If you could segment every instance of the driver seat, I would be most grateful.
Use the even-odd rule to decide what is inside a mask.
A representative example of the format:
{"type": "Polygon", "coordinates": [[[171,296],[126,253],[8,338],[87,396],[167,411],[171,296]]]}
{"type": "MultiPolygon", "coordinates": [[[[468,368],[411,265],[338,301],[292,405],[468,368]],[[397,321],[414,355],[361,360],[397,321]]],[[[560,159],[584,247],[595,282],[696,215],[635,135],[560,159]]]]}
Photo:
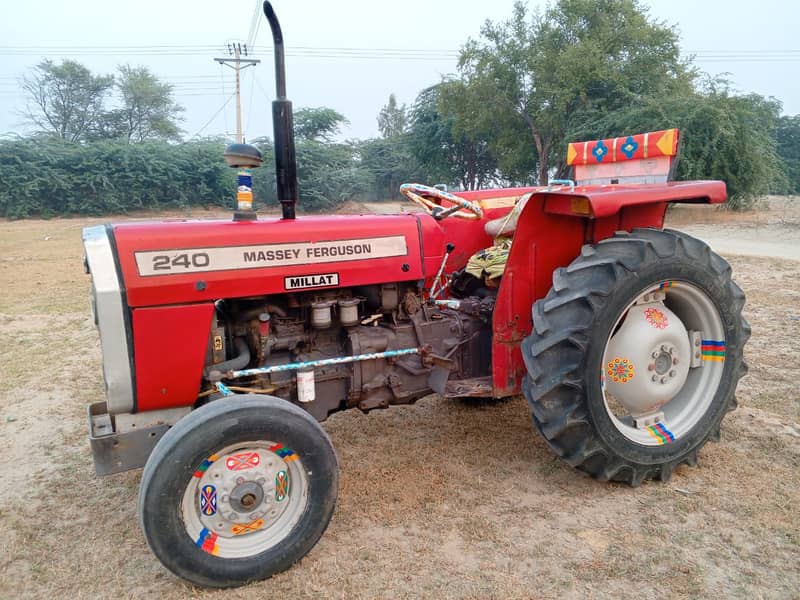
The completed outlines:
{"type": "Polygon", "coordinates": [[[488,221],[484,227],[486,234],[493,238],[506,237],[513,237],[520,215],[526,204],[534,192],[528,192],[517,199],[512,210],[504,216],[488,221]]]}

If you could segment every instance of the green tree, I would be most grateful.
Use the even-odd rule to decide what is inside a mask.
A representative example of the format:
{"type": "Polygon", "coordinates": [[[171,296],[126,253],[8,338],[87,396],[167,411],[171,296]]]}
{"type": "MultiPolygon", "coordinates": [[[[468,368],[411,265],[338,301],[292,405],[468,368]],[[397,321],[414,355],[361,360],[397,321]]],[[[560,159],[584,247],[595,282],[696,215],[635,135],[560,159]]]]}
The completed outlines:
{"type": "Polygon", "coordinates": [[[119,75],[116,80],[116,87],[121,99],[122,107],[113,111],[106,117],[111,120],[111,129],[118,131],[120,136],[130,142],[141,142],[154,139],[173,140],[179,139],[180,135],[178,120],[183,108],[175,102],[172,96],[173,88],[170,84],[163,83],[144,66],[134,67],[124,65],[119,67],[119,75]]]}
{"type": "Polygon", "coordinates": [[[370,175],[367,198],[380,201],[399,198],[399,188],[401,184],[427,179],[418,169],[417,162],[409,148],[408,137],[404,135],[390,138],[376,138],[362,141],[357,146],[359,161],[360,166],[370,175]]]}
{"type": "Polygon", "coordinates": [[[705,84],[697,93],[654,99],[646,99],[636,105],[612,112],[599,119],[588,119],[584,127],[576,129],[576,139],[593,139],[675,127],[681,130],[681,143],[677,174],[678,180],[717,179],[726,181],[730,207],[735,209],[750,208],[760,195],[786,187],[782,168],[782,162],[776,151],[775,137],[781,106],[776,100],[755,94],[739,95],[731,93],[725,82],[713,81],[705,84]]]}
{"type": "Polygon", "coordinates": [[[471,107],[461,104],[469,101],[465,86],[461,81],[452,81],[429,87],[419,94],[410,112],[410,126],[408,134],[409,147],[427,181],[457,183],[465,190],[479,189],[495,178],[498,163],[489,147],[490,132],[480,127],[480,123],[473,119],[463,119],[460,115],[471,113],[471,107]],[[442,114],[443,96],[448,98],[447,106],[451,107],[451,112],[442,114]]]}
{"type": "Polygon", "coordinates": [[[53,135],[65,141],[75,142],[84,140],[90,131],[97,126],[104,113],[104,102],[114,82],[113,76],[93,75],[86,67],[75,61],[65,60],[58,64],[50,60],[44,60],[35,67],[31,75],[22,78],[22,87],[28,96],[25,117],[42,132],[53,135]]]}
{"type": "Polygon", "coordinates": [[[381,133],[384,138],[390,138],[402,135],[405,131],[408,123],[408,119],[406,105],[398,106],[395,95],[391,93],[388,102],[381,110],[377,118],[378,126],[381,133]]]}
{"type": "Polygon", "coordinates": [[[349,125],[349,121],[340,113],[333,109],[326,107],[305,107],[294,111],[293,118],[295,135],[299,138],[306,140],[329,141],[338,133],[343,125],[349,125]]]}
{"type": "Polygon", "coordinates": [[[800,115],[783,116],[779,119],[776,132],[777,152],[783,161],[787,178],[787,192],[794,194],[800,194],[800,115]]]}
{"type": "Polygon", "coordinates": [[[672,28],[650,20],[646,11],[637,0],[560,0],[541,14],[529,15],[524,4],[517,1],[511,20],[500,23],[485,22],[480,40],[470,40],[462,50],[459,65],[461,81],[479,101],[465,104],[472,114],[456,106],[451,107],[465,120],[471,118],[493,128],[498,155],[505,155],[505,170],[519,170],[535,154],[537,161],[537,178],[541,184],[548,182],[548,170],[563,158],[567,134],[571,121],[585,111],[607,112],[637,103],[649,96],[690,92],[694,73],[680,57],[677,33],[672,28]],[[529,144],[520,143],[520,136],[525,136],[529,144]]]}

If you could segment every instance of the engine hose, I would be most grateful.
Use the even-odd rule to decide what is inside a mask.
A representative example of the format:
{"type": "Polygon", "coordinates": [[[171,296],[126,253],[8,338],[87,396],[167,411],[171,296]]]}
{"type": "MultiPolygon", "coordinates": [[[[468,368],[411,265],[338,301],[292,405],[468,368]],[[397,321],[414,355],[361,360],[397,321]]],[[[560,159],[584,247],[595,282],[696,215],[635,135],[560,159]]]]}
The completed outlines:
{"type": "Polygon", "coordinates": [[[234,340],[234,346],[238,354],[233,358],[223,362],[208,366],[204,370],[204,376],[209,379],[212,372],[224,373],[228,371],[241,369],[247,366],[251,360],[250,349],[244,337],[236,337],[234,340]]]}

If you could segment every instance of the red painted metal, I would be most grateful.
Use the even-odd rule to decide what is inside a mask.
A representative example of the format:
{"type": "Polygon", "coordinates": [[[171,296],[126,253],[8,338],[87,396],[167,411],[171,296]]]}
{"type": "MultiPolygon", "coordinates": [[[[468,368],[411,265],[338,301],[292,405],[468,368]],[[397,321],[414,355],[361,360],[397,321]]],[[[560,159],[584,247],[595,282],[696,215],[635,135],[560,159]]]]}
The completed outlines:
{"type": "Polygon", "coordinates": [[[132,311],[133,338],[136,373],[136,406],[138,411],[143,411],[193,405],[197,398],[209,338],[214,305],[208,302],[202,304],[148,308],[139,308],[132,311]]]}
{"type": "Polygon", "coordinates": [[[419,217],[415,215],[309,216],[294,221],[273,218],[256,221],[184,221],[120,224],[113,228],[130,307],[155,306],[257,295],[285,293],[284,277],[337,272],[339,276],[339,286],[344,287],[394,281],[423,279],[419,217]],[[187,249],[356,239],[404,235],[408,254],[404,256],[316,264],[311,260],[306,264],[287,267],[273,267],[150,276],[139,276],[134,252],[161,250],[173,252],[187,249]]]}
{"type": "Polygon", "coordinates": [[[492,359],[494,392],[498,398],[519,393],[525,370],[520,351],[520,342],[530,333],[532,326],[531,308],[534,301],[545,296],[552,285],[552,273],[557,268],[569,264],[579,253],[584,240],[587,220],[549,213],[544,210],[544,197],[536,193],[528,202],[519,219],[507,265],[499,289],[493,317],[492,359]]]}
{"type": "Polygon", "coordinates": [[[619,229],[629,230],[635,227],[662,227],[667,201],[720,203],[726,200],[725,183],[716,181],[700,181],[659,184],[631,184],[577,187],[574,193],[567,191],[551,192],[541,191],[533,195],[520,216],[508,262],[501,282],[493,317],[493,341],[492,352],[494,393],[498,397],[518,394],[525,369],[520,350],[520,343],[530,332],[533,325],[531,311],[533,303],[546,295],[552,285],[553,272],[558,268],[566,266],[578,256],[583,243],[595,243],[612,235],[619,229]],[[592,217],[574,213],[575,199],[585,199],[591,208],[592,217]]]}
{"type": "Polygon", "coordinates": [[[535,191],[519,219],[510,256],[497,298],[493,321],[493,384],[496,397],[518,393],[525,370],[519,345],[532,328],[531,306],[551,288],[553,270],[569,264],[579,253],[582,244],[600,241],[618,230],[642,226],[661,227],[667,202],[725,202],[725,183],[704,181],[652,185],[630,184],[577,187],[575,191],[523,188],[464,192],[464,198],[481,202],[486,215],[480,220],[449,218],[439,222],[425,214],[302,217],[296,220],[264,219],[255,222],[205,221],[116,224],[114,230],[128,301],[132,307],[138,411],[192,404],[196,397],[209,334],[213,303],[215,299],[286,293],[284,277],[336,272],[339,276],[339,288],[397,281],[423,281],[430,286],[449,242],[456,246],[447,263],[447,274],[464,266],[471,255],[493,241],[484,231],[485,222],[508,213],[515,199],[528,191],[535,191]],[[151,276],[139,275],[134,252],[358,239],[399,235],[405,237],[407,255],[339,262],[151,276]]]}
{"type": "Polygon", "coordinates": [[[616,214],[621,208],[628,206],[668,202],[724,203],[727,197],[725,183],[720,181],[684,181],[661,184],[622,184],[576,187],[574,192],[565,191],[541,192],[536,195],[545,198],[545,210],[550,213],[567,215],[574,214],[573,207],[576,200],[583,199],[588,200],[593,218],[598,218],[616,214]]]}

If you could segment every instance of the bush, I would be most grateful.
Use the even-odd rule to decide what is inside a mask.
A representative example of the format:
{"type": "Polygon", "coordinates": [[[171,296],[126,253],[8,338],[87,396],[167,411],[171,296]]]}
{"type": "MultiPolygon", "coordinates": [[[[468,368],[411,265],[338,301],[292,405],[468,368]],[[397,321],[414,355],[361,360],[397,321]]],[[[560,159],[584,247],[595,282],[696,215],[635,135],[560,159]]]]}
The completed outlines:
{"type": "Polygon", "coordinates": [[[104,142],[73,144],[47,139],[0,140],[0,215],[10,218],[35,216],[120,213],[132,210],[214,205],[231,205],[235,194],[235,176],[222,160],[223,145],[215,142],[202,142],[173,145],[159,142],[139,144],[104,142]]]}

